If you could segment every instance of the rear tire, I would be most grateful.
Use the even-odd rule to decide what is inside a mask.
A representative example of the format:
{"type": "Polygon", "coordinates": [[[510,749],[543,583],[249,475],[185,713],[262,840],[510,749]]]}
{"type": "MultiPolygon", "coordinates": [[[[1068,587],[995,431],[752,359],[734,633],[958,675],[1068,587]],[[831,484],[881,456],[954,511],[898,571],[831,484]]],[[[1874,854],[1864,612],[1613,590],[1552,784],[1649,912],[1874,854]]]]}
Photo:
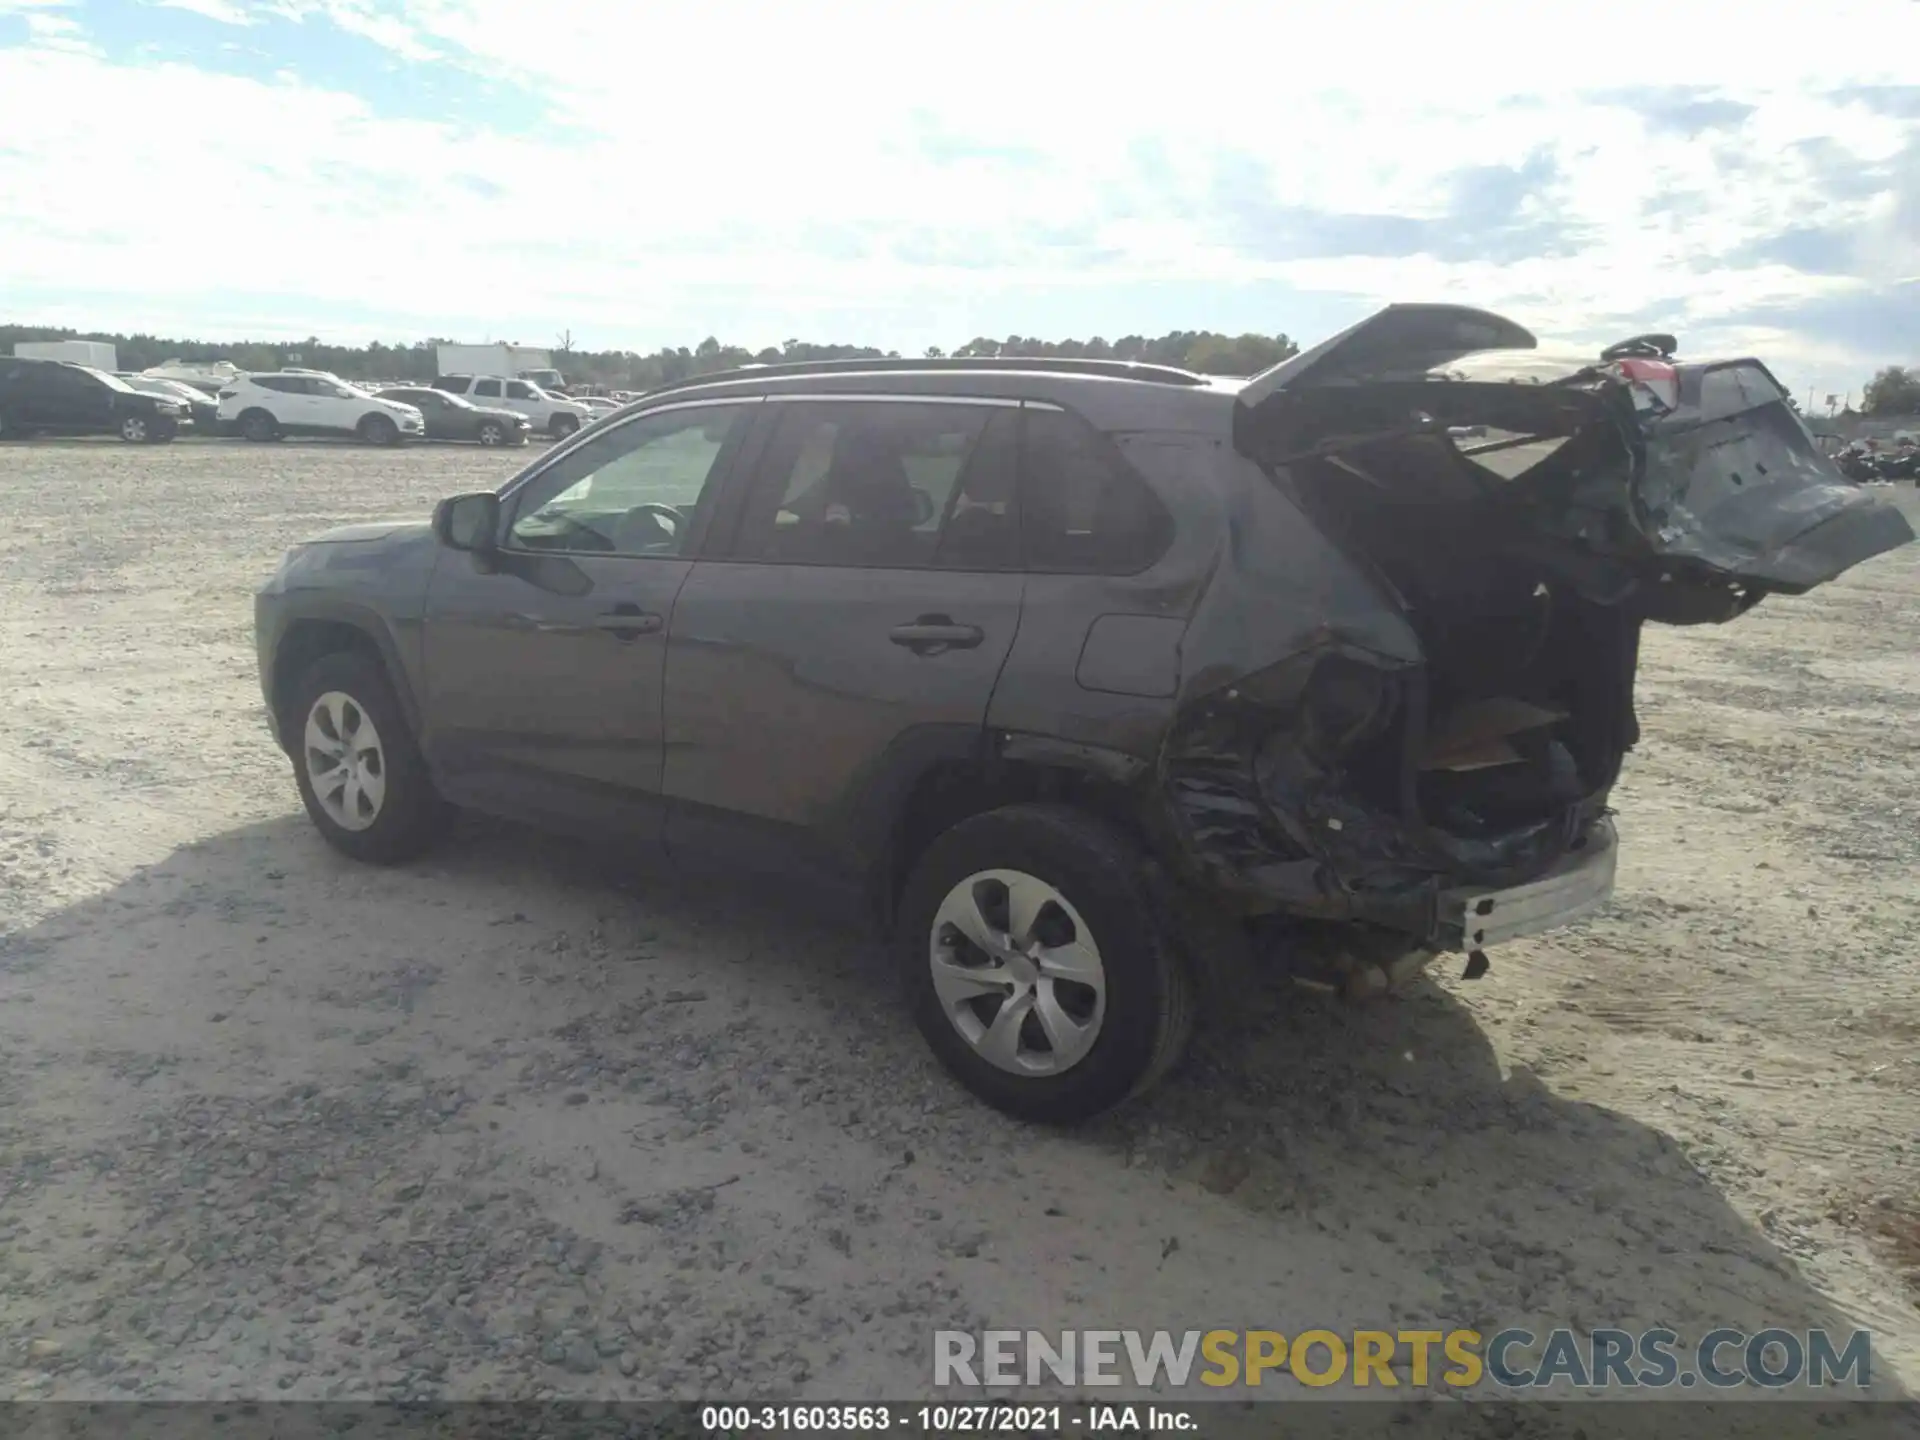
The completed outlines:
{"type": "Polygon", "coordinates": [[[579,418],[570,414],[560,414],[553,417],[549,426],[549,433],[556,439],[563,439],[575,433],[580,427],[579,418]]]}
{"type": "Polygon", "coordinates": [[[443,832],[451,812],[436,790],[383,666],[364,654],[344,652],[321,657],[299,678],[286,699],[282,730],[291,751],[301,798],[314,825],[330,846],[353,859],[372,864],[396,864],[421,854],[443,832]]]}
{"type": "Polygon", "coordinates": [[[249,441],[257,443],[272,442],[280,437],[280,427],[272,414],[262,409],[255,408],[243,412],[236,422],[239,433],[249,441]]]}
{"type": "Polygon", "coordinates": [[[395,422],[387,416],[375,414],[364,417],[357,428],[360,438],[367,444],[383,447],[392,447],[400,442],[401,434],[395,422]]]}
{"type": "Polygon", "coordinates": [[[929,1046],[954,1077],[987,1103],[1017,1118],[1060,1125],[1081,1122],[1148,1090],[1177,1064],[1191,1032],[1195,1003],[1193,982],[1149,875],[1151,859],[1127,834],[1095,816],[1059,804],[1019,804],[971,817],[935,839],[913,869],[899,908],[898,952],[913,1016],[929,1046]],[[1010,941],[1014,956],[995,959],[965,939],[953,917],[967,913],[969,900],[989,933],[1010,941]],[[1029,1010],[999,1046],[994,1044],[994,1022],[1015,1003],[1029,1010]],[[1097,985],[1068,979],[1068,971],[1097,979],[1097,985]],[[1021,955],[1035,968],[1030,982],[1021,955]]]}

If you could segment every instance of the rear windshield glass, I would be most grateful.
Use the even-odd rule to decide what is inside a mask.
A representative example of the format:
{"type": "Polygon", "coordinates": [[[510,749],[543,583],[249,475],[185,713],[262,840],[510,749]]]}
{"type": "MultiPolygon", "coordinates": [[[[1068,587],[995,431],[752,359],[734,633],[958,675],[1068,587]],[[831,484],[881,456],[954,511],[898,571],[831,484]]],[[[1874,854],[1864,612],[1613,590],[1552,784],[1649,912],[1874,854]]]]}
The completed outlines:
{"type": "Polygon", "coordinates": [[[1541,384],[1563,380],[1599,363],[1595,357],[1576,350],[1556,347],[1527,350],[1496,350],[1465,356],[1428,372],[1433,378],[1478,383],[1512,382],[1541,384]]]}

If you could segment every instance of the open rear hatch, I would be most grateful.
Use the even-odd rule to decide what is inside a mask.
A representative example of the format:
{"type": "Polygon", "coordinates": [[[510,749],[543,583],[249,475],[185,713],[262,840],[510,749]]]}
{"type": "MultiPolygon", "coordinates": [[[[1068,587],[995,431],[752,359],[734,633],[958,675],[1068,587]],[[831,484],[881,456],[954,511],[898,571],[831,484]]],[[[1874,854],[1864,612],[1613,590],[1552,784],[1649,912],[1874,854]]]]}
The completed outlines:
{"type": "Polygon", "coordinates": [[[1732,618],[1767,593],[1801,593],[1915,537],[1900,510],[1848,481],[1818,447],[1768,368],[1755,359],[1675,364],[1669,337],[1646,337],[1592,363],[1535,360],[1536,338],[1510,320],[1463,306],[1395,305],[1251,380],[1237,398],[1234,439],[1242,452],[1265,464],[1291,467],[1306,459],[1324,460],[1385,491],[1423,485],[1431,502],[1456,497],[1492,525],[1527,534],[1522,543],[1559,552],[1566,578],[1632,605],[1646,618],[1681,623],[1732,618]]]}
{"type": "Polygon", "coordinates": [[[1758,360],[1675,364],[1670,337],[1643,337],[1593,359],[1548,357],[1522,327],[1462,306],[1398,305],[1251,380],[1237,397],[1233,437],[1349,559],[1366,569],[1417,635],[1422,662],[1313,644],[1201,708],[1168,752],[1182,811],[1202,853],[1238,856],[1228,867],[1297,913],[1360,919],[1466,944],[1517,924],[1468,922],[1506,909],[1541,924],[1603,899],[1610,877],[1609,792],[1639,734],[1633,699],[1642,624],[1726,621],[1771,593],[1800,593],[1914,537],[1901,512],[1843,478],[1820,452],[1774,378],[1758,360]]]}

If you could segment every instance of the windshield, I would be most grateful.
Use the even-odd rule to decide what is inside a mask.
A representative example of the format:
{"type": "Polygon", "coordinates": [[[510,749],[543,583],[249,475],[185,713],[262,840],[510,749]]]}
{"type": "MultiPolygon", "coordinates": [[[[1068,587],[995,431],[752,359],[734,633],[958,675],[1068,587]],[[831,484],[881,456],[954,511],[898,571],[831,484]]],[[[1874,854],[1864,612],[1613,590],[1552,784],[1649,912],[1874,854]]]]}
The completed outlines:
{"type": "Polygon", "coordinates": [[[1595,356],[1573,347],[1544,347],[1532,350],[1504,349],[1485,351],[1463,357],[1428,371],[1431,378],[1480,383],[1506,382],[1528,384],[1552,384],[1590,369],[1599,363],[1595,356]]]}
{"type": "Polygon", "coordinates": [[[131,377],[123,382],[131,388],[149,393],[187,400],[205,400],[205,395],[182,383],[161,379],[131,377]]]}
{"type": "Polygon", "coordinates": [[[131,387],[118,377],[108,372],[89,366],[74,364],[70,367],[91,377],[110,388],[125,393],[135,393],[131,387]]]}

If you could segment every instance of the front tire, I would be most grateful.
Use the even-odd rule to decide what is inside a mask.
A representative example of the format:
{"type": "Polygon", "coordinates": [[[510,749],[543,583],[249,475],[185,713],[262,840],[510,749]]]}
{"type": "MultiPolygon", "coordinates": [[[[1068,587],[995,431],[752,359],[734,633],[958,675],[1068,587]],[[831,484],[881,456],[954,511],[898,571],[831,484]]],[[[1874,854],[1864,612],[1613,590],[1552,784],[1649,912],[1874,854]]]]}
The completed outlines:
{"type": "Polygon", "coordinates": [[[147,417],[139,415],[127,415],[119,423],[118,430],[119,438],[128,443],[142,444],[151,442],[155,437],[156,426],[147,417]]]}
{"type": "Polygon", "coordinates": [[[437,792],[384,669],[373,659],[358,653],[336,653],[319,659],[304,673],[288,696],[282,730],[291,748],[300,795],[310,818],[328,844],[350,858],[373,864],[394,864],[421,854],[441,833],[450,811],[437,792]]]}
{"type": "Polygon", "coordinates": [[[483,446],[493,447],[502,445],[507,437],[504,427],[497,422],[489,421],[482,423],[477,432],[478,442],[483,446]]]}
{"type": "Polygon", "coordinates": [[[279,438],[279,425],[274,416],[265,410],[256,408],[244,412],[238,418],[237,425],[240,433],[248,442],[267,443],[279,438]]]}
{"type": "Polygon", "coordinates": [[[1128,835],[1099,818],[1060,804],[1022,804],[972,816],[936,839],[914,867],[899,908],[899,957],[915,1022],[943,1065],[971,1091],[994,1107],[1021,1119],[1060,1124],[1081,1122],[1148,1090],[1178,1062],[1192,1028],[1193,984],[1149,879],[1149,858],[1128,835]]]}
{"type": "Polygon", "coordinates": [[[401,435],[396,423],[387,416],[375,414],[364,417],[358,427],[358,434],[365,443],[381,447],[391,447],[400,443],[401,435]]]}
{"type": "Polygon", "coordinates": [[[549,432],[556,440],[563,439],[575,433],[581,427],[578,417],[565,413],[553,416],[549,426],[549,432]]]}

